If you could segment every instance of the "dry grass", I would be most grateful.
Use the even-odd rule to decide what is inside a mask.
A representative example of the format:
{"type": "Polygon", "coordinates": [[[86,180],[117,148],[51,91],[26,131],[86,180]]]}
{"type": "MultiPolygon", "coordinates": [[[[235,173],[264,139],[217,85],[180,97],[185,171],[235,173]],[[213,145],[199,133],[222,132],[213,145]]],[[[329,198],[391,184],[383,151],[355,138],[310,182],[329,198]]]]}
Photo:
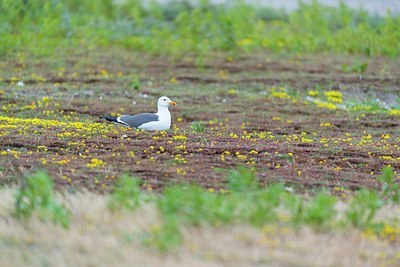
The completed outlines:
{"type": "MultiPolygon", "coordinates": [[[[71,229],[67,230],[34,219],[24,225],[17,221],[10,215],[13,205],[13,190],[2,188],[0,196],[0,266],[173,266],[373,266],[394,266],[399,263],[399,243],[369,237],[360,231],[352,230],[340,232],[316,232],[307,228],[297,230],[276,226],[267,226],[261,229],[241,225],[221,227],[217,229],[209,227],[193,228],[184,229],[185,242],[182,246],[167,254],[163,254],[142,244],[141,239],[142,235],[160,225],[160,219],[154,207],[145,205],[134,212],[110,212],[107,208],[107,196],[87,192],[60,197],[73,212],[71,229]]],[[[381,216],[398,216],[400,212],[399,206],[381,210],[381,216]]]]}

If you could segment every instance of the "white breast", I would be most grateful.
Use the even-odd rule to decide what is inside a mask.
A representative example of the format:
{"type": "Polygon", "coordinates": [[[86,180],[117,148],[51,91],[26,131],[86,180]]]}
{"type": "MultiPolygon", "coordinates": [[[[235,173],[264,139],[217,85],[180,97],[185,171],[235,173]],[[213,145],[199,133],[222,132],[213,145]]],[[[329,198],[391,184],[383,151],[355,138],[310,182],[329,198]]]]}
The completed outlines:
{"type": "Polygon", "coordinates": [[[159,116],[159,120],[157,121],[156,121],[145,123],[138,127],[139,129],[143,129],[149,131],[158,130],[160,131],[169,129],[171,125],[171,115],[167,107],[166,109],[159,110],[159,112],[155,114],[159,116]]]}

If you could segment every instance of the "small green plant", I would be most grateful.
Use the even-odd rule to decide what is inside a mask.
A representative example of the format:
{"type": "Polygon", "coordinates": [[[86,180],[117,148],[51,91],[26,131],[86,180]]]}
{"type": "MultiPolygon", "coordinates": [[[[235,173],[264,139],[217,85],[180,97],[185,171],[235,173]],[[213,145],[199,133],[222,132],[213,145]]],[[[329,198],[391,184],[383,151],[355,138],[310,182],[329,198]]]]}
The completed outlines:
{"type": "Polygon", "coordinates": [[[111,210],[120,209],[124,209],[133,210],[140,205],[141,195],[140,186],[141,180],[133,178],[127,174],[124,174],[119,180],[116,184],[113,192],[110,197],[108,205],[111,210]]]}
{"type": "Polygon", "coordinates": [[[256,179],[255,173],[253,169],[246,168],[245,166],[240,166],[235,169],[232,169],[228,171],[228,173],[227,178],[228,182],[227,186],[229,190],[238,192],[239,191],[244,191],[255,190],[259,188],[259,185],[256,179]]]}
{"type": "Polygon", "coordinates": [[[381,175],[377,178],[378,180],[381,184],[381,191],[382,197],[388,200],[398,204],[400,203],[400,185],[396,183],[395,184],[393,168],[389,167],[385,167],[383,170],[381,175]]]}
{"type": "Polygon", "coordinates": [[[276,209],[280,206],[282,201],[288,193],[285,190],[283,184],[271,184],[267,188],[254,192],[253,194],[249,193],[241,194],[236,192],[236,196],[238,199],[238,203],[242,203],[241,210],[239,216],[243,217],[245,221],[246,221],[255,226],[260,227],[268,223],[276,222],[279,218],[276,209]]]}
{"type": "Polygon", "coordinates": [[[191,127],[192,128],[194,132],[199,133],[204,133],[206,129],[206,124],[204,122],[200,121],[194,121],[196,122],[192,122],[191,127]]]}
{"type": "Polygon", "coordinates": [[[324,227],[328,226],[336,214],[335,204],[337,200],[335,196],[331,196],[325,192],[320,192],[314,197],[310,200],[308,202],[305,206],[303,210],[302,220],[307,224],[316,227],[324,227]]]}
{"type": "Polygon", "coordinates": [[[70,224],[70,211],[61,204],[56,201],[53,195],[54,182],[51,179],[44,171],[38,170],[32,175],[26,178],[25,182],[18,190],[16,195],[15,210],[14,212],[17,218],[26,220],[32,216],[35,211],[41,220],[48,221],[48,220],[67,228],[70,224]]]}
{"type": "Polygon", "coordinates": [[[202,188],[195,186],[183,187],[185,186],[177,186],[175,187],[167,188],[164,193],[163,197],[159,199],[158,205],[163,214],[167,216],[174,214],[178,216],[182,222],[191,224],[192,225],[200,225],[203,223],[208,223],[214,225],[231,222],[233,218],[233,212],[235,209],[235,200],[228,196],[212,193],[202,188]]]}
{"type": "Polygon", "coordinates": [[[157,205],[163,217],[164,223],[158,228],[154,229],[144,241],[145,243],[162,251],[167,251],[174,247],[181,244],[183,237],[180,229],[181,225],[185,225],[199,226],[203,224],[218,225],[230,223],[235,217],[234,211],[238,205],[235,199],[229,196],[212,193],[200,187],[194,186],[174,186],[165,189],[163,195],[158,198],[157,205]]]}
{"type": "Polygon", "coordinates": [[[366,112],[364,111],[373,112],[381,112],[386,111],[376,99],[363,99],[361,100],[348,100],[344,102],[344,104],[347,110],[354,112],[362,112],[360,111],[366,112]]]}
{"type": "Polygon", "coordinates": [[[375,215],[377,210],[382,206],[382,202],[375,191],[370,191],[366,189],[362,189],[356,193],[352,200],[348,209],[345,214],[347,220],[355,227],[360,228],[364,228],[370,226],[375,215]]]}
{"type": "Polygon", "coordinates": [[[304,202],[305,202],[304,198],[298,195],[292,194],[286,194],[284,199],[283,204],[285,208],[289,212],[290,216],[289,221],[294,225],[298,225],[303,222],[303,216],[304,202]]]}
{"type": "Polygon", "coordinates": [[[141,82],[139,78],[137,77],[135,77],[131,82],[131,88],[135,90],[139,90],[141,86],[141,82]]]}
{"type": "Polygon", "coordinates": [[[345,64],[341,65],[341,68],[343,72],[350,73],[358,73],[360,74],[365,73],[368,67],[368,63],[366,62],[362,62],[364,63],[356,63],[350,66],[345,64]]]}

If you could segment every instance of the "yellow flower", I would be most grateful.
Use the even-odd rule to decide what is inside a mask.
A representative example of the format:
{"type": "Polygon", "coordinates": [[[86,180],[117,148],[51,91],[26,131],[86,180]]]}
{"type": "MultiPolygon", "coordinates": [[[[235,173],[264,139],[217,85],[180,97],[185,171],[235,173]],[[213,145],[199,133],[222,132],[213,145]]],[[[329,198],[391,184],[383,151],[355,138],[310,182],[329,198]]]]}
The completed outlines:
{"type": "Polygon", "coordinates": [[[317,90],[309,90],[308,93],[309,96],[317,96],[319,94],[317,90]]]}
{"type": "Polygon", "coordinates": [[[179,81],[174,77],[173,76],[170,80],[171,83],[179,83],[179,81]]]}
{"type": "Polygon", "coordinates": [[[253,149],[248,153],[253,155],[255,154],[259,154],[257,153],[259,152],[253,149]]]}
{"type": "Polygon", "coordinates": [[[341,103],[343,102],[342,97],[342,93],[339,91],[326,91],[328,92],[324,92],[324,94],[328,99],[329,102],[336,103],[341,103]]]}
{"type": "Polygon", "coordinates": [[[310,143],[315,142],[313,141],[315,140],[311,139],[305,137],[302,137],[301,140],[302,143],[310,143]]]}
{"type": "Polygon", "coordinates": [[[186,141],[187,139],[188,138],[184,135],[176,135],[171,137],[174,139],[172,140],[177,141],[186,141]]]}
{"type": "Polygon", "coordinates": [[[400,109],[392,109],[394,110],[390,110],[388,113],[391,115],[396,115],[400,116],[400,109]]]}
{"type": "Polygon", "coordinates": [[[253,40],[249,38],[245,38],[238,41],[238,46],[245,47],[243,46],[248,46],[252,44],[253,44],[253,40]]]}
{"type": "Polygon", "coordinates": [[[182,168],[177,168],[176,171],[177,174],[181,175],[185,175],[188,173],[182,168]]]}
{"type": "Polygon", "coordinates": [[[393,161],[396,159],[389,155],[382,155],[384,156],[380,156],[379,158],[387,161],[393,161]]]}
{"type": "Polygon", "coordinates": [[[232,95],[236,95],[237,93],[235,89],[229,89],[228,92],[228,94],[232,95]]]}
{"type": "Polygon", "coordinates": [[[234,139],[238,138],[238,135],[237,134],[232,132],[232,133],[229,134],[229,137],[236,138],[234,139]]]}
{"type": "Polygon", "coordinates": [[[291,97],[291,96],[287,94],[286,89],[282,87],[282,88],[277,89],[275,87],[271,88],[272,92],[271,90],[271,95],[276,98],[285,99],[290,99],[291,97]]]}
{"type": "Polygon", "coordinates": [[[174,149],[178,150],[182,150],[182,151],[186,150],[186,146],[182,144],[174,147],[176,148],[174,149]]]}
{"type": "Polygon", "coordinates": [[[54,163],[58,164],[63,165],[64,165],[68,163],[70,161],[68,160],[67,160],[63,159],[65,160],[60,160],[54,163]]]}
{"type": "Polygon", "coordinates": [[[241,160],[247,160],[247,156],[243,155],[239,152],[235,152],[236,157],[241,160]]]}
{"type": "Polygon", "coordinates": [[[314,101],[314,103],[318,106],[316,107],[323,108],[332,110],[336,110],[337,108],[337,106],[335,104],[323,101],[317,100],[314,101]]]}
{"type": "Polygon", "coordinates": [[[176,156],[175,154],[174,161],[176,164],[187,164],[187,160],[184,158],[183,158],[181,154],[177,154],[176,156]]]}
{"type": "Polygon", "coordinates": [[[224,80],[228,79],[227,78],[227,72],[223,70],[220,70],[218,73],[219,77],[224,80]]]}
{"type": "Polygon", "coordinates": [[[103,167],[106,165],[104,161],[101,160],[96,158],[93,158],[89,161],[91,162],[86,164],[86,165],[88,168],[92,168],[103,167]]]}

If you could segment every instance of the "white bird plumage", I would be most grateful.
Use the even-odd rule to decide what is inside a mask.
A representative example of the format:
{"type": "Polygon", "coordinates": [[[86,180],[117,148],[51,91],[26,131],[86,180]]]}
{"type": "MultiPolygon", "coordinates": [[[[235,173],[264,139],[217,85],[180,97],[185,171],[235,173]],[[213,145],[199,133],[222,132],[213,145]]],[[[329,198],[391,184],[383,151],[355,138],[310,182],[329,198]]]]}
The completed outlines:
{"type": "Polygon", "coordinates": [[[171,115],[169,109],[168,109],[170,105],[176,105],[176,103],[167,97],[163,96],[158,99],[157,106],[158,109],[157,113],[142,113],[134,115],[110,116],[102,116],[99,118],[103,118],[109,121],[115,122],[125,126],[141,129],[149,131],[160,130],[168,130],[171,125],[171,115]]]}

